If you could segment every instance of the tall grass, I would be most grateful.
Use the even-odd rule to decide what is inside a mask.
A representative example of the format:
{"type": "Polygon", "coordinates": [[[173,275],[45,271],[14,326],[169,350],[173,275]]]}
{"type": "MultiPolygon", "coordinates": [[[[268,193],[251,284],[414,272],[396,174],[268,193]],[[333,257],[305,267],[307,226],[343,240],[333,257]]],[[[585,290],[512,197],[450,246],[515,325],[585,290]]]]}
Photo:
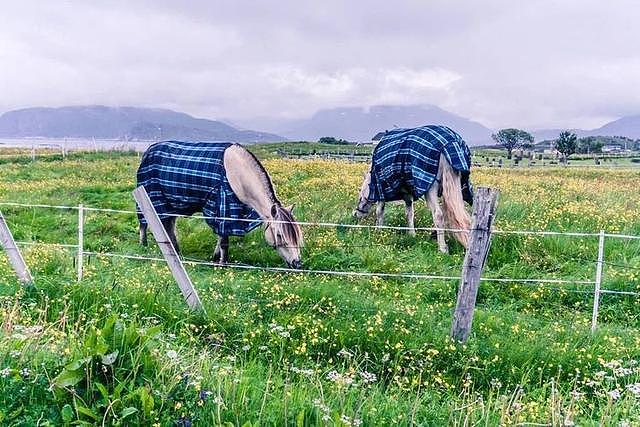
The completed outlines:
{"type": "MultiPolygon", "coordinates": [[[[87,258],[83,283],[76,282],[73,250],[37,245],[23,248],[25,257],[36,279],[36,290],[21,289],[4,258],[0,257],[0,425],[368,425],[512,425],[530,423],[557,425],[633,425],[640,422],[640,395],[638,298],[604,294],[598,333],[590,335],[592,294],[590,285],[543,286],[524,283],[482,283],[472,336],[465,346],[447,339],[457,282],[273,273],[187,266],[202,299],[207,314],[189,313],[164,263],[96,257],[87,258]]],[[[633,190],[638,172],[588,170],[510,171],[478,169],[472,176],[475,185],[499,186],[501,193],[497,227],[504,229],[608,230],[634,233],[640,230],[639,196],[633,190]]],[[[133,209],[134,174],[138,159],[136,155],[76,154],[64,161],[8,162],[0,165],[1,200],[133,209]]],[[[306,227],[304,261],[309,268],[360,271],[458,274],[464,252],[451,240],[452,255],[442,255],[425,232],[415,238],[393,231],[306,227]]],[[[299,220],[347,222],[365,166],[333,162],[265,161],[282,200],[295,204],[299,220]]],[[[490,277],[593,279],[597,239],[495,235],[485,274],[490,277]]],[[[1,206],[17,241],[76,243],[76,212],[1,206]]],[[[87,251],[156,255],[158,250],[138,248],[135,215],[89,212],[85,227],[87,251]]],[[[637,272],[640,244],[607,239],[604,289],[638,290],[637,272]]],[[[179,220],[179,237],[185,257],[210,260],[216,242],[202,219],[179,220]]],[[[231,261],[279,267],[282,262],[257,231],[232,241],[231,261]]],[[[403,225],[403,208],[395,205],[388,210],[388,223],[403,225]]],[[[431,225],[424,205],[417,212],[417,225],[431,225]]]]}

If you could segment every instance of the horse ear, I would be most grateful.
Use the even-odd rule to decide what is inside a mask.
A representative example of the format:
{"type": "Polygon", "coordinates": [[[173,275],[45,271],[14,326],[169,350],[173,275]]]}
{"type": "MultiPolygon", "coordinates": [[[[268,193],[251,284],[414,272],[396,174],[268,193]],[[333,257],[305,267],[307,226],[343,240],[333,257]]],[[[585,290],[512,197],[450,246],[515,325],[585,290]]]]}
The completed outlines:
{"type": "Polygon", "coordinates": [[[271,208],[271,216],[274,217],[276,216],[277,212],[277,208],[276,204],[273,204],[271,208]]]}
{"type": "Polygon", "coordinates": [[[295,205],[293,204],[291,205],[287,207],[286,206],[286,210],[287,210],[291,213],[293,213],[293,211],[295,207],[295,205]]]}

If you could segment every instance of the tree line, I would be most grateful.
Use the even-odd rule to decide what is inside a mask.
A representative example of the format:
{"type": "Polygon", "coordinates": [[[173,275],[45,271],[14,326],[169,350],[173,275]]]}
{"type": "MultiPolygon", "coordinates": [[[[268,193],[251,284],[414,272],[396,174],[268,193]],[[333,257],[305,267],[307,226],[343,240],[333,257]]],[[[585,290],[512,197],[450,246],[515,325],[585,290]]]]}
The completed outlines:
{"type": "MultiPolygon", "coordinates": [[[[572,154],[577,153],[581,154],[600,153],[604,144],[599,138],[591,136],[580,138],[573,132],[569,131],[562,131],[557,139],[553,141],[553,147],[566,159],[572,154]]],[[[534,137],[529,133],[519,129],[510,128],[503,129],[492,135],[493,140],[500,146],[506,149],[508,159],[511,159],[513,150],[518,149],[529,149],[534,147],[534,137]]]]}

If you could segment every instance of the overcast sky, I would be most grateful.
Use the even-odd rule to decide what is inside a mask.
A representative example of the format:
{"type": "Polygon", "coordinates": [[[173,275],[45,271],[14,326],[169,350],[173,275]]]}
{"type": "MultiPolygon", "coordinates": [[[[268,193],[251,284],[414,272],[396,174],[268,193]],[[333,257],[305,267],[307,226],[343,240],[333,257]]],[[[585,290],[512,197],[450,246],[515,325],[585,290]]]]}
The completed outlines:
{"type": "Polygon", "coordinates": [[[322,108],[392,104],[433,104],[492,127],[594,127],[621,116],[640,113],[640,3],[635,0],[562,0],[370,1],[238,0],[60,1],[2,0],[0,19],[0,112],[22,107],[97,104],[166,107],[209,118],[244,119],[257,116],[305,117],[322,108]]]}

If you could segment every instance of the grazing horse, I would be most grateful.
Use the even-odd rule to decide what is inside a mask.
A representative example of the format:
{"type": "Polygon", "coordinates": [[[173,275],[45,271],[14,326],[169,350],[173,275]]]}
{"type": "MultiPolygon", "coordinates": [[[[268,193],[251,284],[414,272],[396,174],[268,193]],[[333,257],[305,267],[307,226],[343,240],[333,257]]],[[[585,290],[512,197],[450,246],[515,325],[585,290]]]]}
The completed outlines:
{"type": "Polygon", "coordinates": [[[470,164],[470,152],[465,142],[456,132],[445,126],[430,125],[421,127],[406,129],[396,129],[386,132],[374,150],[370,171],[366,173],[361,189],[358,204],[353,213],[355,218],[360,219],[368,214],[373,204],[377,201],[377,225],[384,225],[384,212],[385,202],[400,200],[404,201],[409,231],[410,235],[415,235],[413,201],[425,196],[433,217],[439,250],[444,253],[448,253],[448,248],[444,239],[445,222],[450,228],[460,231],[452,231],[455,237],[466,249],[468,241],[471,218],[464,205],[464,201],[471,204],[473,200],[472,188],[469,180],[470,164]],[[441,194],[443,201],[443,207],[437,200],[441,194]]]}
{"type": "MultiPolygon", "coordinates": [[[[264,223],[264,233],[266,242],[274,248],[290,268],[301,268],[301,249],[303,242],[301,229],[293,217],[293,207],[284,208],[277,198],[271,179],[262,165],[253,154],[238,144],[222,142],[196,142],[166,141],[153,144],[144,153],[137,174],[137,183],[144,186],[174,246],[178,251],[178,244],[175,232],[176,217],[202,212],[208,224],[219,237],[213,257],[214,261],[224,263],[228,261],[229,235],[242,236],[264,223]]],[[[147,245],[147,223],[138,208],[140,244],[147,245]]]]}

